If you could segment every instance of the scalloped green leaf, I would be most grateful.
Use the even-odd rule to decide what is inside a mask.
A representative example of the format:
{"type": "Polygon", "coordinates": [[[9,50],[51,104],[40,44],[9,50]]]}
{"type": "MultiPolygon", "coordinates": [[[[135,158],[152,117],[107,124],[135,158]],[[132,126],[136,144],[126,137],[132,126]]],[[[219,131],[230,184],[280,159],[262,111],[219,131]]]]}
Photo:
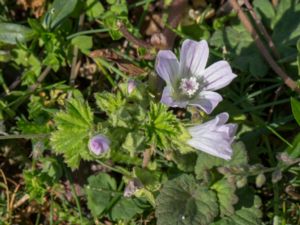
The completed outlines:
{"type": "Polygon", "coordinates": [[[213,167],[226,166],[237,166],[246,165],[248,162],[248,158],[244,143],[243,145],[243,142],[237,142],[232,144],[233,152],[232,159],[228,161],[227,161],[223,159],[212,156],[203,152],[199,152],[195,168],[196,178],[201,179],[206,171],[212,169],[213,167]]]}
{"type": "Polygon", "coordinates": [[[83,100],[71,99],[66,106],[66,110],[58,112],[55,117],[54,120],[57,127],[57,130],[53,132],[50,139],[50,143],[54,151],[63,155],[66,163],[73,169],[77,168],[81,159],[88,160],[92,159],[88,148],[88,144],[89,136],[92,130],[93,122],[93,115],[91,110],[88,104],[83,102],[83,100]]]}
{"type": "MultiPolygon", "coordinates": [[[[253,201],[251,206],[243,206],[239,209],[233,215],[229,217],[225,217],[210,225],[256,225],[261,224],[261,220],[262,214],[260,209],[259,209],[261,205],[261,201],[259,197],[257,196],[253,196],[253,201]]],[[[250,193],[245,193],[245,195],[249,194],[250,193]]]]}
{"type": "Polygon", "coordinates": [[[210,224],[219,213],[217,199],[216,194],[212,191],[205,187],[199,185],[196,181],[194,177],[189,175],[182,175],[167,182],[166,182],[156,200],[157,205],[155,214],[157,218],[157,224],[160,225],[206,225],[210,224]]]}
{"type": "Polygon", "coordinates": [[[223,179],[214,183],[211,188],[212,189],[216,191],[220,209],[220,214],[223,218],[223,216],[228,216],[232,215],[235,211],[234,206],[234,204],[236,204],[238,200],[238,198],[235,194],[235,189],[236,189],[234,184],[227,181],[227,179],[223,179]]]}
{"type": "Polygon", "coordinates": [[[117,187],[116,182],[114,179],[107,174],[103,173],[102,173],[88,177],[88,185],[85,186],[85,190],[87,197],[88,208],[90,209],[93,216],[96,217],[100,216],[103,212],[110,204],[112,200],[115,196],[120,196],[123,194],[121,193],[116,192],[117,187]]]}
{"type": "Polygon", "coordinates": [[[137,199],[131,198],[126,198],[122,197],[114,206],[111,211],[111,218],[116,221],[117,220],[123,220],[128,221],[134,217],[135,215],[140,214],[143,212],[143,208],[139,206],[138,201],[137,199]]]}

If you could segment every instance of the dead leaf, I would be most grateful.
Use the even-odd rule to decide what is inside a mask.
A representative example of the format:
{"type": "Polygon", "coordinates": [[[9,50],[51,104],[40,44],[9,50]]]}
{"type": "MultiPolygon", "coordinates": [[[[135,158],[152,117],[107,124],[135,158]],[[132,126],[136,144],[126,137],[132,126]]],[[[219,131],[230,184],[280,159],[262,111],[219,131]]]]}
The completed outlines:
{"type": "Polygon", "coordinates": [[[45,6],[46,0],[17,0],[17,4],[19,5],[26,11],[30,9],[31,9],[35,17],[38,18],[42,16],[44,14],[45,10],[45,6]]]}

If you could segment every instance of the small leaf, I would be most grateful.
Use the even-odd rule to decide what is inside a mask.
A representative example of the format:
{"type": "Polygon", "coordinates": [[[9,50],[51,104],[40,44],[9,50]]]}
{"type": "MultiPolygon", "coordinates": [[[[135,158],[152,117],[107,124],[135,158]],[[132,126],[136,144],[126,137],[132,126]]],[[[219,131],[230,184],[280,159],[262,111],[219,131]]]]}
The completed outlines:
{"type": "Polygon", "coordinates": [[[186,175],[182,175],[178,177],[165,183],[161,191],[156,200],[157,204],[156,212],[157,222],[158,225],[172,225],[176,224],[181,225],[209,225],[218,214],[218,207],[216,195],[213,191],[209,190],[205,187],[198,184],[193,176],[186,175]]]}
{"type": "Polygon", "coordinates": [[[45,21],[44,22],[52,29],[57,26],[60,22],[71,14],[75,8],[77,4],[77,0],[55,0],[52,6],[45,17],[45,21]]]}
{"type": "Polygon", "coordinates": [[[124,148],[126,150],[133,156],[136,151],[144,150],[146,147],[144,143],[144,141],[145,137],[137,132],[129,132],[127,135],[125,140],[123,144],[122,143],[122,148],[124,148]]]}
{"type": "Polygon", "coordinates": [[[99,18],[104,12],[104,8],[101,2],[97,0],[87,0],[86,2],[86,6],[87,10],[86,12],[87,16],[91,18],[92,19],[99,18]]]}
{"type": "Polygon", "coordinates": [[[76,36],[76,37],[72,39],[71,43],[80,49],[83,53],[88,54],[89,50],[93,47],[93,44],[92,37],[84,35],[80,36],[76,36]]]}
{"type": "Polygon", "coordinates": [[[137,176],[144,187],[151,191],[156,191],[161,185],[160,181],[161,179],[161,175],[160,173],[156,171],[151,171],[146,169],[138,168],[140,167],[135,167],[134,170],[135,175],[137,176]]]}
{"type": "Polygon", "coordinates": [[[229,216],[233,214],[234,212],[235,211],[233,206],[238,200],[237,196],[235,194],[235,188],[234,184],[230,183],[225,179],[223,179],[218,181],[212,185],[211,189],[215,190],[217,193],[218,200],[220,209],[220,213],[222,217],[225,216],[229,216]]]}
{"type": "Polygon", "coordinates": [[[300,126],[300,102],[294,98],[291,97],[291,104],[293,115],[299,126],[300,126]]]}
{"type": "Polygon", "coordinates": [[[94,217],[96,217],[100,216],[105,209],[110,205],[112,199],[116,196],[120,196],[123,194],[121,193],[116,192],[116,183],[114,179],[107,174],[103,173],[99,173],[101,174],[90,176],[88,179],[88,185],[85,186],[85,190],[87,197],[88,207],[91,211],[94,217]]]}
{"type": "Polygon", "coordinates": [[[10,44],[14,45],[18,43],[19,42],[25,42],[30,40],[34,37],[34,33],[32,29],[29,28],[22,25],[10,23],[0,23],[0,43],[10,44]]]}

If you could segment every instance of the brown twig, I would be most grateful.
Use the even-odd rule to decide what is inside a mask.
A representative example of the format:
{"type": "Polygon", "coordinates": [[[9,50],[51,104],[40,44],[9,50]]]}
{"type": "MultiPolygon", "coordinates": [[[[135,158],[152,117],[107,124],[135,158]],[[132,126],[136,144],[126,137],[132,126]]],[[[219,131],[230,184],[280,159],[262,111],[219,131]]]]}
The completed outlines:
{"type": "Polygon", "coordinates": [[[5,185],[6,196],[7,200],[6,198],[7,202],[7,218],[9,221],[11,213],[10,209],[9,205],[10,207],[10,194],[7,181],[6,177],[2,169],[0,169],[0,173],[2,178],[5,185]]]}
{"type": "Polygon", "coordinates": [[[251,35],[255,42],[258,48],[262,55],[269,64],[273,71],[283,79],[284,83],[294,91],[295,91],[300,94],[300,90],[296,82],[288,76],[284,70],[278,65],[260,39],[259,36],[246,15],[240,7],[236,0],[230,0],[230,4],[232,5],[233,9],[237,11],[239,17],[242,23],[246,29],[251,35]]]}
{"type": "Polygon", "coordinates": [[[129,32],[124,24],[120,21],[118,23],[119,28],[122,33],[127,40],[141,47],[148,48],[166,49],[170,49],[173,47],[176,35],[170,28],[175,29],[178,25],[183,15],[185,7],[187,6],[187,0],[173,0],[169,8],[167,23],[169,26],[165,26],[164,30],[161,33],[155,34],[151,38],[151,43],[149,43],[143,40],[139,39],[134,36],[129,32]]]}
{"type": "Polygon", "coordinates": [[[13,213],[14,207],[14,203],[16,196],[16,195],[18,191],[21,186],[22,185],[18,184],[15,189],[13,193],[12,192],[11,200],[9,205],[11,213],[12,215],[13,213]]]}
{"type": "Polygon", "coordinates": [[[278,59],[280,58],[279,52],[277,50],[274,44],[272,39],[268,33],[265,27],[262,23],[260,19],[258,17],[251,4],[248,0],[244,0],[244,2],[249,11],[253,18],[259,30],[262,34],[266,40],[270,49],[272,50],[274,56],[278,59]]]}
{"type": "Polygon", "coordinates": [[[38,78],[35,84],[31,85],[28,89],[29,92],[34,92],[36,89],[47,76],[50,72],[51,71],[51,67],[49,66],[48,65],[38,78]]]}
{"type": "MultiPolygon", "coordinates": [[[[183,14],[188,2],[187,0],[174,0],[171,4],[169,9],[167,23],[168,24],[170,28],[176,29],[183,15],[183,14]]],[[[170,29],[167,27],[166,26],[162,33],[165,36],[167,45],[166,44],[165,49],[170,49],[173,47],[176,36],[176,33],[175,33],[170,29]]]]}
{"type": "Polygon", "coordinates": [[[279,0],[272,0],[272,3],[274,7],[278,7],[277,6],[279,2],[279,0]]]}
{"type": "Polygon", "coordinates": [[[120,30],[124,36],[128,41],[133,43],[141,47],[148,48],[153,48],[153,46],[149,43],[143,40],[137,38],[129,32],[124,24],[120,21],[118,21],[118,24],[117,24],[120,30]]]}
{"type": "MultiPolygon", "coordinates": [[[[73,54],[71,70],[70,75],[69,84],[73,86],[74,86],[76,78],[78,74],[77,64],[77,60],[79,52],[79,50],[77,46],[74,46],[73,50],[73,54]]],[[[80,31],[82,26],[84,22],[85,14],[81,14],[79,18],[78,29],[78,31],[80,31]]]]}
{"type": "Polygon", "coordinates": [[[16,202],[13,206],[14,209],[19,207],[23,204],[28,200],[29,200],[30,196],[27,194],[25,194],[22,198],[17,201],[19,202],[16,202]]]}

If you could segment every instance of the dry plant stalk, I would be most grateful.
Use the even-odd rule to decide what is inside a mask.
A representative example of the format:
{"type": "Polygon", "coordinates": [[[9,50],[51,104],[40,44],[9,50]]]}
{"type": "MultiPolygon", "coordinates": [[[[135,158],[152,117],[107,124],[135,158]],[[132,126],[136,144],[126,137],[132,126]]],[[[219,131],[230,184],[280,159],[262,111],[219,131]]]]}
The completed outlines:
{"type": "Polygon", "coordinates": [[[236,0],[230,0],[230,3],[234,10],[236,10],[240,19],[242,23],[246,29],[251,35],[254,40],[257,47],[260,52],[265,59],[276,74],[282,78],[284,82],[291,90],[295,91],[300,94],[300,89],[295,81],[287,75],[285,71],[278,65],[271,55],[268,50],[260,39],[258,34],[252,25],[247,16],[243,11],[240,6],[236,0]]]}

